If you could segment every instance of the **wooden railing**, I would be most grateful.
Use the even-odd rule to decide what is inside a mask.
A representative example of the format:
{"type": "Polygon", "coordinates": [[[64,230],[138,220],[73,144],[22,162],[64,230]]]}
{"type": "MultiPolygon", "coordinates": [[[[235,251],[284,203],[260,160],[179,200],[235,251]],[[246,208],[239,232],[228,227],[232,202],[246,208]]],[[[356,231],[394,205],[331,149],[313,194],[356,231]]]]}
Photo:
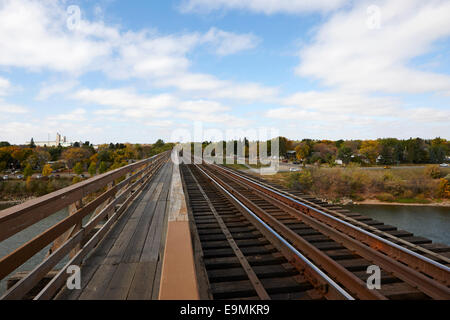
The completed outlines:
{"type": "Polygon", "coordinates": [[[85,257],[98,243],[114,223],[146,185],[156,171],[168,160],[170,152],[165,152],[156,156],[122,167],[22,204],[0,211],[0,242],[37,223],[63,209],[70,208],[68,216],[5,256],[0,258],[0,281],[38,253],[51,244],[51,249],[45,259],[24,277],[7,291],[0,299],[21,299],[43,279],[61,260],[68,256],[69,261],[50,281],[39,293],[34,299],[51,299],[63,285],[69,275],[65,272],[70,265],[80,265],[85,257]],[[90,216],[88,222],[83,226],[83,218],[90,216]]]}

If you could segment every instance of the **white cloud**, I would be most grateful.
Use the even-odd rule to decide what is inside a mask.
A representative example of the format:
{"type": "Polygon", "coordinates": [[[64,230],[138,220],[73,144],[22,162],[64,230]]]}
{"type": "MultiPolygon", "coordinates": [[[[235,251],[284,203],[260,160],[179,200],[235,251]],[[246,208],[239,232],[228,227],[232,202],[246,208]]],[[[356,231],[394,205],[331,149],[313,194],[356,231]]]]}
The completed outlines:
{"type": "Polygon", "coordinates": [[[9,92],[11,88],[11,84],[10,84],[9,80],[8,80],[4,78],[0,77],[0,96],[5,96],[9,92]]]}
{"type": "Polygon", "coordinates": [[[435,135],[445,136],[449,129],[444,127],[450,117],[450,111],[446,104],[420,107],[408,105],[403,99],[393,94],[405,93],[409,94],[438,93],[442,97],[450,91],[450,78],[447,74],[436,71],[436,65],[424,63],[418,68],[418,63],[411,64],[411,60],[433,51],[435,42],[450,36],[450,2],[438,0],[425,2],[416,0],[400,1],[357,2],[350,10],[343,10],[333,13],[329,20],[320,26],[311,44],[304,46],[300,52],[300,63],[296,70],[297,74],[308,79],[318,80],[326,89],[322,91],[299,92],[279,100],[285,107],[269,109],[265,115],[273,121],[293,124],[296,128],[301,121],[301,128],[297,129],[302,135],[326,138],[376,138],[382,136],[392,136],[403,137],[416,136],[431,137],[435,135]],[[368,28],[368,7],[372,4],[378,5],[380,16],[380,29],[368,28]]]}
{"type": "Polygon", "coordinates": [[[24,107],[17,105],[11,104],[6,102],[1,99],[0,100],[0,114],[4,113],[8,114],[24,114],[28,112],[28,109],[24,107]]]}
{"type": "Polygon", "coordinates": [[[116,108],[143,108],[154,111],[171,106],[177,101],[171,94],[163,94],[152,96],[145,96],[137,94],[133,89],[125,88],[121,88],[119,89],[93,89],[95,90],[85,89],[81,90],[73,94],[72,97],[85,103],[89,103],[116,108]]]}
{"type": "Polygon", "coordinates": [[[62,7],[53,1],[47,1],[41,2],[21,0],[2,0],[0,4],[0,65],[23,67],[34,69],[47,68],[58,71],[66,71],[77,73],[91,65],[95,60],[108,54],[110,50],[108,43],[89,39],[85,34],[70,32],[65,26],[67,16],[62,7]]]}
{"type": "Polygon", "coordinates": [[[308,92],[300,92],[283,99],[282,104],[287,105],[296,106],[303,109],[312,110],[326,114],[332,113],[337,114],[351,114],[371,116],[383,116],[392,115],[401,103],[396,99],[388,97],[369,97],[365,95],[353,93],[349,93],[340,91],[326,91],[324,92],[310,91],[308,92]]]}
{"type": "Polygon", "coordinates": [[[78,81],[64,81],[66,82],[61,82],[50,84],[45,83],[41,88],[38,95],[37,94],[36,100],[45,100],[49,98],[50,96],[67,92],[72,89],[76,86],[78,85],[78,81]]]}
{"type": "Polygon", "coordinates": [[[270,14],[281,13],[294,14],[317,11],[324,12],[336,9],[349,1],[345,0],[246,0],[248,1],[240,0],[184,0],[181,5],[180,8],[182,12],[209,12],[215,10],[227,9],[242,10],[259,13],[270,14]]]}
{"type": "Polygon", "coordinates": [[[296,70],[299,75],[320,80],[326,85],[355,91],[398,93],[448,92],[450,88],[450,79],[449,75],[428,71],[419,70],[409,65],[411,59],[427,53],[432,49],[432,45],[435,41],[450,36],[450,1],[438,1],[401,0],[399,1],[377,1],[380,15],[380,29],[369,28],[367,24],[369,17],[367,11],[368,6],[372,5],[372,1],[357,2],[355,7],[348,11],[341,11],[333,15],[331,19],[321,26],[312,44],[303,48],[300,53],[300,64],[296,70]]]}
{"type": "Polygon", "coordinates": [[[222,56],[236,53],[242,51],[246,50],[251,49],[257,46],[260,41],[257,37],[252,34],[237,34],[220,30],[216,28],[211,28],[203,37],[203,41],[212,43],[216,48],[216,53],[222,56]]]}
{"type": "Polygon", "coordinates": [[[186,101],[179,104],[177,108],[180,110],[185,111],[197,112],[202,113],[212,113],[230,110],[230,108],[228,107],[223,106],[219,103],[215,101],[198,100],[196,101],[186,101]]]}
{"type": "Polygon", "coordinates": [[[148,30],[122,32],[119,28],[107,26],[101,21],[80,20],[75,30],[69,30],[67,24],[68,14],[63,2],[53,1],[38,2],[27,0],[0,0],[0,60],[0,65],[22,67],[34,70],[47,69],[78,74],[94,70],[100,70],[115,78],[148,77],[158,77],[170,75],[182,71],[186,71],[190,64],[186,54],[200,45],[210,44],[218,55],[232,54],[255,47],[259,40],[252,34],[238,34],[212,28],[203,35],[197,32],[163,36],[148,30]]]}
{"type": "Polygon", "coordinates": [[[279,92],[278,88],[265,86],[255,83],[237,83],[230,81],[221,80],[211,75],[205,74],[184,73],[171,77],[159,79],[155,84],[155,85],[163,87],[174,87],[182,91],[195,92],[211,99],[231,99],[238,100],[261,101],[273,100],[279,92]]]}
{"type": "Polygon", "coordinates": [[[53,122],[68,121],[72,122],[77,121],[84,121],[86,120],[85,116],[86,112],[86,110],[81,108],[79,108],[70,112],[58,114],[53,116],[47,117],[48,122],[53,122]]]}
{"type": "Polygon", "coordinates": [[[249,125],[250,121],[225,113],[215,113],[193,112],[182,112],[176,114],[176,118],[186,119],[192,121],[197,121],[211,124],[222,124],[226,126],[233,127],[245,127],[249,125]]]}
{"type": "Polygon", "coordinates": [[[173,126],[174,122],[171,120],[158,120],[154,121],[149,121],[145,123],[147,126],[154,127],[158,127],[165,128],[173,126]]]}

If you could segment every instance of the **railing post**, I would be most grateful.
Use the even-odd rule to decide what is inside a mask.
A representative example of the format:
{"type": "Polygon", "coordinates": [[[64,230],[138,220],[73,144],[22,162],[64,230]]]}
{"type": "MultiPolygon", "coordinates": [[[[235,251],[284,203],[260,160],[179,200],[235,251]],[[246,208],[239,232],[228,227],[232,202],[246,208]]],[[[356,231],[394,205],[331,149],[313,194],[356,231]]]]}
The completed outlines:
{"type": "MultiPolygon", "coordinates": [[[[49,250],[47,254],[47,256],[49,255],[56,250],[75,233],[81,229],[82,225],[82,221],[81,221],[75,225],[74,226],[71,230],[69,230],[56,239],[54,241],[49,250]]],[[[77,212],[83,206],[83,202],[82,199],[79,200],[71,204],[67,207],[68,212],[68,216],[70,216],[77,212]]],[[[71,256],[73,255],[72,254],[77,248],[76,248],[71,252],[71,256]]],[[[79,244],[78,246],[78,250],[79,250],[79,244]]]]}

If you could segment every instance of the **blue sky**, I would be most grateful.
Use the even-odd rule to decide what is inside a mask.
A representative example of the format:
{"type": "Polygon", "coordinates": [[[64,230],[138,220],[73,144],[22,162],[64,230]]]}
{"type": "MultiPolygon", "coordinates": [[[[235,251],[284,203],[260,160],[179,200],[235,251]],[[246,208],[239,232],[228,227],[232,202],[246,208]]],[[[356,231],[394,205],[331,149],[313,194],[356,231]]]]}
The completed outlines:
{"type": "Polygon", "coordinates": [[[263,127],[277,129],[280,134],[293,139],[311,138],[326,139],[369,139],[381,137],[450,137],[450,18],[450,2],[442,0],[423,1],[411,0],[377,1],[321,0],[226,0],[123,1],[115,0],[88,1],[24,0],[0,0],[0,139],[22,144],[32,138],[45,141],[59,132],[71,139],[101,143],[113,141],[146,143],[161,138],[172,141],[179,130],[192,131],[195,123],[224,132],[228,130],[249,130],[263,127]]]}

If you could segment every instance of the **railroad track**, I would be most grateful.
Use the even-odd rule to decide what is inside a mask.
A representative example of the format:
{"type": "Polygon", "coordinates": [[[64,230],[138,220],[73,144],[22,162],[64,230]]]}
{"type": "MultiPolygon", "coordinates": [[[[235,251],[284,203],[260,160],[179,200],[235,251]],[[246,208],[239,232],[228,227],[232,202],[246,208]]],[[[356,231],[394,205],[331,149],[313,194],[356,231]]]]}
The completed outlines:
{"type": "Polygon", "coordinates": [[[291,190],[274,183],[269,182],[258,176],[234,169],[221,166],[223,168],[260,185],[275,191],[279,193],[302,203],[312,208],[318,209],[324,212],[362,229],[389,240],[405,248],[420,254],[439,263],[450,266],[450,247],[444,245],[432,243],[432,241],[422,237],[418,237],[407,231],[399,230],[395,227],[383,223],[350,211],[338,205],[325,202],[310,195],[305,194],[297,190],[291,190]]]}
{"type": "Polygon", "coordinates": [[[332,227],[318,218],[306,213],[291,203],[289,197],[264,188],[256,182],[216,166],[181,165],[181,171],[185,185],[195,238],[195,245],[203,262],[205,286],[209,298],[220,299],[250,298],[271,299],[427,299],[449,299],[448,278],[448,268],[432,260],[425,260],[431,267],[423,262],[419,267],[428,272],[434,271],[433,278],[420,272],[332,227]],[[365,281],[369,276],[366,271],[369,266],[375,264],[381,267],[381,290],[369,290],[365,281]]]}

